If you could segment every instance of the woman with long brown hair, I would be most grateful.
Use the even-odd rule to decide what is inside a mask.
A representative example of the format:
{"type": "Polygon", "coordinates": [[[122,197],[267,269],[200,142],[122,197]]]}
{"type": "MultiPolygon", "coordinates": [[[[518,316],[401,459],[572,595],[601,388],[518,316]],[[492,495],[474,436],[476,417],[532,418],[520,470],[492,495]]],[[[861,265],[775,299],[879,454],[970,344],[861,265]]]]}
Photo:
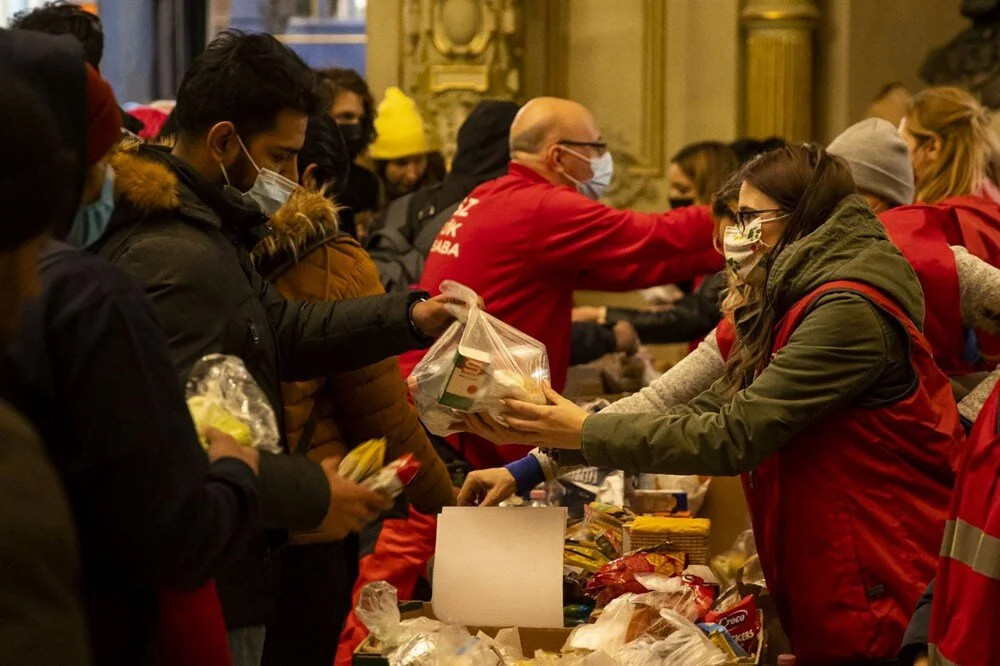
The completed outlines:
{"type": "MultiPolygon", "coordinates": [[[[873,662],[894,659],[912,608],[934,572],[952,480],[951,462],[961,440],[961,428],[948,381],[936,367],[929,347],[918,326],[923,319],[923,295],[912,268],[886,237],[884,229],[860,197],[845,163],[814,146],[798,145],[769,152],[743,167],[736,220],[726,229],[725,254],[748,300],[735,314],[737,334],[722,379],[695,399],[659,414],[588,414],[551,391],[547,407],[510,402],[505,426],[477,415],[468,417],[466,427],[493,440],[578,450],[587,464],[633,472],[721,475],[742,474],[762,565],[796,655],[808,663],[873,662]]],[[[489,470],[472,474],[460,499],[473,504],[502,481],[507,470],[489,470]]]]}

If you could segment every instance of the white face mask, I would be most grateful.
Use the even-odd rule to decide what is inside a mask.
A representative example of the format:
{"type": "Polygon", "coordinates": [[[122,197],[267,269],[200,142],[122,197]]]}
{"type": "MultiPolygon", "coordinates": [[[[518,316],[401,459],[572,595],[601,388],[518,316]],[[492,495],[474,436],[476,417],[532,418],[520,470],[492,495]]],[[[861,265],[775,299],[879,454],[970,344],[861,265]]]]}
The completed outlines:
{"type": "Polygon", "coordinates": [[[563,147],[566,151],[579,158],[589,162],[593,175],[588,181],[579,181],[565,172],[566,177],[573,181],[578,192],[583,195],[593,200],[597,200],[605,193],[611,182],[614,171],[614,165],[612,157],[609,151],[605,151],[600,157],[591,159],[571,149],[563,147]]]}
{"type": "MultiPolygon", "coordinates": [[[[292,193],[299,187],[297,183],[271,170],[259,168],[254,161],[241,138],[237,134],[237,139],[245,155],[258,173],[254,183],[250,190],[240,194],[245,201],[254,203],[266,216],[271,217],[285,204],[292,193]]],[[[219,162],[227,185],[231,185],[224,166],[219,162]]]]}
{"type": "Polygon", "coordinates": [[[747,223],[745,229],[741,232],[736,224],[729,225],[724,231],[724,253],[726,264],[736,275],[742,283],[758,286],[764,283],[765,271],[761,263],[770,247],[761,240],[763,223],[787,217],[787,213],[766,219],[759,217],[747,223]]]}

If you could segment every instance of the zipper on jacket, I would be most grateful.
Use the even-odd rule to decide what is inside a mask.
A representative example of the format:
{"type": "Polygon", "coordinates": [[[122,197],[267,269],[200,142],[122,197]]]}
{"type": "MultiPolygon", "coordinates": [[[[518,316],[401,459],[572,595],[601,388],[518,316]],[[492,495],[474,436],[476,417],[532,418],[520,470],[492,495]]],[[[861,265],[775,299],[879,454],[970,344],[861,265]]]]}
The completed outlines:
{"type": "Polygon", "coordinates": [[[252,319],[249,314],[245,314],[245,320],[248,326],[250,335],[253,343],[257,344],[261,341],[256,327],[252,319]]]}

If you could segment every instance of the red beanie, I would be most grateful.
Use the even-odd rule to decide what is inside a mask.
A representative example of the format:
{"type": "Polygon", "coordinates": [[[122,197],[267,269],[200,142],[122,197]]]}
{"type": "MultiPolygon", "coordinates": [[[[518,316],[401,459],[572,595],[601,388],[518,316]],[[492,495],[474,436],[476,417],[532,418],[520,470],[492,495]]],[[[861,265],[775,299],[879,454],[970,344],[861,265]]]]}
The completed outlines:
{"type": "Polygon", "coordinates": [[[87,64],[87,95],[88,105],[87,114],[88,136],[88,166],[92,166],[101,160],[118,140],[121,133],[122,122],[121,113],[116,101],[111,87],[90,64],[87,64]]]}

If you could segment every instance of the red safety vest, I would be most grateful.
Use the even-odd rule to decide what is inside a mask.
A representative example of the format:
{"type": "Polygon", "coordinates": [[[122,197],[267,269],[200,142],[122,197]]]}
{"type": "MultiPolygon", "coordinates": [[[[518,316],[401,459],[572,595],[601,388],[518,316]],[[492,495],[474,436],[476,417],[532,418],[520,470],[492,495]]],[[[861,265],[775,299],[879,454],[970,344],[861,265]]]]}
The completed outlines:
{"type": "Polygon", "coordinates": [[[1000,428],[998,417],[999,384],[983,408],[971,434],[957,480],[943,542],[934,593],[930,631],[932,663],[971,665],[1000,664],[1000,580],[1000,428]]]}
{"type": "Polygon", "coordinates": [[[911,342],[911,361],[919,382],[910,397],[879,408],[848,407],[823,417],[743,477],[760,561],[783,626],[800,661],[806,665],[895,657],[915,604],[934,573],[953,480],[951,463],[964,437],[948,380],[935,364],[925,338],[898,305],[876,289],[862,283],[842,281],[825,284],[796,303],[778,324],[774,354],[784,346],[817,297],[834,290],[859,293],[904,325],[911,342]]]}

